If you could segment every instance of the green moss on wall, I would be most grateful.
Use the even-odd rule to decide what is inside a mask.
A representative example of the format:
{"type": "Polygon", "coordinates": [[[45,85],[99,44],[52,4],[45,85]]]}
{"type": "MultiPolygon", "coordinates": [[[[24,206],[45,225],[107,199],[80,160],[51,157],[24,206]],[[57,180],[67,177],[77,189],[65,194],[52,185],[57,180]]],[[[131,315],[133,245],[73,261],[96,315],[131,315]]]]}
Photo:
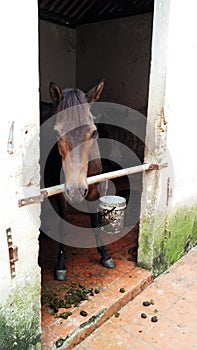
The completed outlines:
{"type": "Polygon", "coordinates": [[[197,240],[197,208],[192,209],[185,207],[183,207],[170,216],[168,222],[166,226],[166,230],[167,236],[165,245],[166,247],[166,254],[169,264],[171,264],[175,262],[195,244],[197,240]]]}
{"type": "Polygon", "coordinates": [[[14,288],[7,301],[4,306],[0,308],[0,349],[7,350],[13,349],[18,350],[37,350],[41,349],[40,336],[40,302],[39,304],[40,296],[40,286],[27,285],[22,289],[18,288],[14,288]]]}
{"type": "Polygon", "coordinates": [[[143,267],[152,270],[155,276],[166,270],[168,267],[176,261],[194,245],[197,241],[197,208],[189,208],[184,206],[171,213],[166,217],[160,213],[157,217],[152,219],[152,220],[144,218],[141,224],[138,255],[138,264],[143,267]]]}
{"type": "Polygon", "coordinates": [[[151,248],[153,244],[153,226],[150,219],[144,217],[143,221],[140,226],[140,235],[139,239],[138,256],[138,264],[142,267],[152,270],[152,264],[153,252],[151,248]]]}

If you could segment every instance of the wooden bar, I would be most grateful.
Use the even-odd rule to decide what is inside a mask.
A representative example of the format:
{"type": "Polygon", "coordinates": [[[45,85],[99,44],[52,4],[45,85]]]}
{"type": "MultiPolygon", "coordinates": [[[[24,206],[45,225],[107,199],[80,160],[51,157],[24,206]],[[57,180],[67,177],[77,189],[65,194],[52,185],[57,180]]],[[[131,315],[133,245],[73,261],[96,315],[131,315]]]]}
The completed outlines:
{"type": "MultiPolygon", "coordinates": [[[[103,182],[107,180],[113,179],[124,176],[129,175],[148,170],[150,170],[151,165],[149,164],[143,164],[143,165],[127,168],[110,172],[97,175],[93,176],[87,178],[87,184],[90,185],[97,183],[103,182]]],[[[62,193],[64,190],[64,184],[60,184],[62,185],[58,185],[41,190],[41,194],[45,197],[44,198],[57,194],[62,193]]]]}
{"type": "MultiPolygon", "coordinates": [[[[87,178],[87,184],[90,185],[97,183],[103,182],[107,180],[113,179],[124,176],[131,175],[136,173],[145,171],[150,170],[157,170],[161,167],[155,164],[144,164],[142,165],[136,166],[123,169],[110,172],[93,176],[87,178]]],[[[22,199],[19,199],[18,204],[19,208],[26,205],[38,203],[42,202],[45,198],[58,194],[63,193],[64,191],[64,184],[60,184],[62,185],[57,185],[52,187],[46,188],[40,190],[40,195],[22,199]]]]}

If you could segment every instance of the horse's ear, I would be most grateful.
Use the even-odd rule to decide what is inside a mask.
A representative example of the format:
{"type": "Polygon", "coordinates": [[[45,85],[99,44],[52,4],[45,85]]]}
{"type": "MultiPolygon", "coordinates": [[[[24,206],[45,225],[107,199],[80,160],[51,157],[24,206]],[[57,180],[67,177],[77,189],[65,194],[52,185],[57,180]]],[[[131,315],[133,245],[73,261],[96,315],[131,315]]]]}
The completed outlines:
{"type": "Polygon", "coordinates": [[[52,100],[54,103],[58,103],[61,99],[62,101],[63,96],[62,91],[55,83],[51,82],[50,82],[49,86],[49,90],[50,96],[52,100]]]}
{"type": "Polygon", "coordinates": [[[102,79],[97,85],[88,92],[87,91],[86,95],[88,102],[95,102],[99,99],[101,94],[104,87],[105,79],[102,79]]]}

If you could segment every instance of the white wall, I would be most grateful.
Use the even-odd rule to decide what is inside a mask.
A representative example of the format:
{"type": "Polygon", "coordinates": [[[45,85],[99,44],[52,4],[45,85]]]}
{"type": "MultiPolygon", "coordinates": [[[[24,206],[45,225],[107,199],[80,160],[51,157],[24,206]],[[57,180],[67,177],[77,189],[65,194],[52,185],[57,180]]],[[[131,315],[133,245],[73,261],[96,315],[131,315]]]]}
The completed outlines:
{"type": "Polygon", "coordinates": [[[119,103],[131,107],[140,111],[145,111],[147,107],[148,86],[149,80],[150,60],[152,29],[152,14],[146,14],[144,15],[135,16],[113,20],[90,24],[82,25],[77,28],[77,85],[85,91],[95,84],[102,78],[106,78],[106,84],[102,96],[102,100],[109,102],[119,103]]]}
{"type": "Polygon", "coordinates": [[[166,92],[165,101],[165,111],[168,122],[168,127],[167,146],[172,159],[174,172],[174,185],[172,203],[173,206],[179,204],[184,205],[184,203],[192,206],[193,202],[197,204],[197,164],[196,160],[197,138],[196,94],[197,70],[197,42],[196,38],[197,28],[197,24],[195,15],[197,11],[197,4],[195,0],[190,0],[187,4],[182,0],[173,0],[170,6],[169,33],[168,47],[167,68],[166,92]]]}
{"type": "Polygon", "coordinates": [[[197,165],[195,161],[197,120],[195,113],[195,106],[197,71],[196,65],[197,57],[197,44],[196,39],[197,25],[195,19],[197,5],[195,0],[191,0],[187,4],[182,0],[155,0],[154,12],[152,53],[149,93],[145,155],[145,162],[161,164],[167,162],[168,166],[160,170],[148,172],[144,175],[140,228],[138,256],[138,264],[150,268],[157,275],[178,259],[196,243],[197,237],[196,225],[197,221],[197,165]]]}
{"type": "MultiPolygon", "coordinates": [[[[16,265],[17,271],[17,278],[24,279],[24,269],[29,270],[26,274],[31,274],[30,266],[37,256],[37,241],[34,242],[34,251],[31,249],[28,253],[28,246],[32,244],[32,239],[36,239],[38,234],[38,228],[34,225],[27,209],[18,209],[18,198],[24,194],[23,186],[33,190],[39,187],[39,146],[38,131],[39,125],[38,94],[39,90],[38,71],[38,45],[37,8],[32,0],[27,6],[27,2],[20,0],[16,5],[14,1],[11,8],[4,3],[1,18],[1,45],[2,49],[1,58],[1,95],[2,99],[1,108],[2,119],[1,120],[1,136],[0,140],[1,156],[1,180],[0,184],[1,192],[0,210],[1,214],[1,235],[5,246],[0,248],[2,250],[0,255],[4,262],[0,264],[0,276],[5,276],[1,284],[2,288],[6,287],[7,283],[10,279],[8,260],[8,250],[5,243],[6,229],[11,227],[13,235],[14,244],[19,245],[19,261],[16,265]],[[7,150],[7,146],[10,127],[12,122],[14,122],[13,143],[13,154],[9,154],[7,150]],[[34,149],[28,158],[27,154],[27,148],[30,143],[34,145],[34,149]],[[19,19],[20,11],[21,7],[26,14],[19,19]],[[10,12],[9,20],[4,14],[10,12]],[[29,255],[27,261],[24,260],[24,255],[29,255]],[[12,24],[12,29],[10,29],[10,21],[12,24]],[[25,246],[25,250],[21,247],[25,246]]],[[[37,214],[39,214],[39,206],[37,206],[37,214]]]]}
{"type": "Polygon", "coordinates": [[[62,88],[71,87],[75,87],[76,83],[76,30],[66,27],[58,25],[42,20],[40,20],[39,30],[40,36],[40,83],[41,99],[44,101],[50,101],[48,90],[49,82],[53,81],[60,85],[62,88]]]}
{"type": "MultiPolygon", "coordinates": [[[[5,327],[12,329],[14,323],[15,329],[20,328],[19,333],[23,334],[21,323],[26,327],[28,321],[30,328],[32,319],[36,318],[35,338],[38,332],[40,321],[39,317],[40,295],[40,270],[37,263],[38,253],[39,218],[39,205],[33,205],[31,211],[26,208],[18,208],[18,201],[27,191],[33,195],[39,191],[39,85],[38,62],[38,36],[37,3],[33,1],[20,0],[12,3],[5,2],[1,4],[1,18],[0,22],[1,30],[1,63],[0,67],[1,85],[1,135],[0,139],[1,159],[1,172],[0,191],[1,195],[0,208],[1,217],[0,222],[0,233],[1,237],[0,252],[0,311],[3,304],[4,315],[7,319],[5,327]],[[14,245],[18,246],[18,260],[15,264],[16,270],[16,277],[11,279],[6,231],[10,227],[14,245]],[[14,124],[12,146],[9,154],[8,149],[8,140],[12,121],[14,124]],[[27,297],[29,300],[28,305],[25,301],[27,297]],[[31,150],[27,151],[30,145],[31,150]]],[[[15,346],[9,342],[9,335],[5,340],[1,334],[0,346],[5,349],[15,346]],[[2,341],[6,342],[2,346],[2,341]]],[[[29,340],[31,345],[31,337],[29,333],[29,340]]],[[[0,312],[2,326],[2,312],[0,312]]],[[[10,334],[10,339],[15,335],[10,334]]],[[[18,349],[17,343],[14,348],[18,349]]]]}

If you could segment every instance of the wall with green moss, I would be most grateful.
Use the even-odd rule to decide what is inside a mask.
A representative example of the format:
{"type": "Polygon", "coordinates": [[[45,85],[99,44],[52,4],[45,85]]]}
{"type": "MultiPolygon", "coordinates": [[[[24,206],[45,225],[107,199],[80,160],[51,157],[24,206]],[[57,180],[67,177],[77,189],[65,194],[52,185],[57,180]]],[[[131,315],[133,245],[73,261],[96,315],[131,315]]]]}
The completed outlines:
{"type": "Polygon", "coordinates": [[[13,349],[18,350],[37,350],[41,349],[40,336],[41,336],[40,321],[40,303],[37,302],[40,298],[40,285],[38,285],[27,283],[23,288],[17,287],[11,290],[10,294],[7,300],[4,305],[0,307],[0,349],[5,350],[9,350],[13,349]]]}
{"type": "Polygon", "coordinates": [[[191,207],[185,205],[174,210],[165,215],[161,213],[156,217],[151,218],[144,217],[141,223],[140,236],[139,240],[138,263],[139,265],[151,270],[155,276],[166,270],[169,266],[178,260],[181,256],[189,251],[197,242],[197,206],[191,207]]]}

